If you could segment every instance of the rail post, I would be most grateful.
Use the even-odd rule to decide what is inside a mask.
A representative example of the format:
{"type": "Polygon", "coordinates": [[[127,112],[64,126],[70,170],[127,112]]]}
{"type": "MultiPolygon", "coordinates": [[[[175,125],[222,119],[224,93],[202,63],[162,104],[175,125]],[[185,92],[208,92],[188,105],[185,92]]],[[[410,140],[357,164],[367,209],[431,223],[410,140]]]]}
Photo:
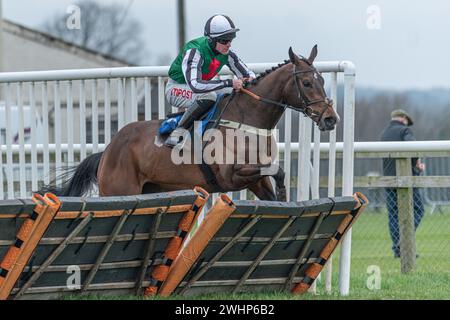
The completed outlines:
{"type": "MultiPolygon", "coordinates": [[[[342,196],[351,196],[353,193],[354,157],[354,128],[355,106],[355,67],[353,63],[348,61],[344,61],[341,63],[344,70],[344,108],[343,149],[343,162],[342,185],[342,196]]],[[[351,245],[352,229],[350,228],[347,232],[342,241],[339,264],[339,288],[340,294],[344,296],[349,294],[350,284],[351,245]]]]}
{"type": "MultiPolygon", "coordinates": [[[[413,194],[413,189],[410,185],[409,187],[401,187],[397,188],[397,198],[398,218],[400,242],[400,248],[401,270],[402,273],[406,273],[411,271],[415,268],[416,260],[415,232],[414,221],[413,194]]],[[[411,163],[411,158],[398,158],[396,161],[396,173],[398,177],[405,176],[411,176],[412,172],[411,163]]]]}

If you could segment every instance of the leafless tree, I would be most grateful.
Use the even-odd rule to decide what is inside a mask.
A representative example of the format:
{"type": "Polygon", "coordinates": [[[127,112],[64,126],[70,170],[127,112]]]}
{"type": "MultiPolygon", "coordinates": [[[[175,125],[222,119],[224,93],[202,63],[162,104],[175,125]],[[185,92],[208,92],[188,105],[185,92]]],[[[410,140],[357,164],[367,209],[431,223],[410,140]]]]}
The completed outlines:
{"type": "Polygon", "coordinates": [[[142,32],[142,26],[140,22],[128,14],[129,6],[117,4],[105,4],[90,0],[83,0],[74,4],[80,8],[80,28],[71,29],[67,27],[68,13],[58,13],[43,23],[42,28],[45,32],[69,42],[88,48],[113,57],[121,59],[134,64],[139,64],[143,59],[146,52],[141,36],[142,32]]]}

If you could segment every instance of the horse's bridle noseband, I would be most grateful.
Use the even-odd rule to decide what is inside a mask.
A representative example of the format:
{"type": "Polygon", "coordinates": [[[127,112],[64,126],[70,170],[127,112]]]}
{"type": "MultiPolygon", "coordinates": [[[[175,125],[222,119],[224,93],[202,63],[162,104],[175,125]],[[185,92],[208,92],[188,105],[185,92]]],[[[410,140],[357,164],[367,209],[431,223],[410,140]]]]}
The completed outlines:
{"type": "Polygon", "coordinates": [[[304,58],[300,59],[312,67],[307,70],[297,70],[295,65],[293,62],[293,75],[294,85],[297,91],[299,99],[301,103],[301,108],[292,107],[298,110],[306,115],[310,117],[313,116],[318,116],[317,124],[318,122],[319,124],[323,116],[328,107],[332,107],[332,100],[328,99],[327,97],[324,99],[309,100],[305,93],[302,89],[303,87],[299,85],[297,78],[297,74],[307,73],[311,72],[317,74],[317,70],[313,67],[311,62],[304,58]],[[317,103],[324,103],[325,105],[319,114],[310,107],[310,106],[317,103]]]}

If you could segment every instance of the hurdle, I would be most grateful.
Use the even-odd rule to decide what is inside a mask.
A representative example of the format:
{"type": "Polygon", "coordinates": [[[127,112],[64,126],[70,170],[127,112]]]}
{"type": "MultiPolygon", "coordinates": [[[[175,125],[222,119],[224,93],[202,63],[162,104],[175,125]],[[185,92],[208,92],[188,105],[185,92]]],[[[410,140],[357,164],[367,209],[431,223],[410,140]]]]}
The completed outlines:
{"type": "Polygon", "coordinates": [[[142,296],[167,295],[202,295],[214,292],[239,292],[282,291],[294,294],[304,293],[312,284],[335,249],[369,202],[360,192],[348,197],[325,198],[298,202],[279,202],[248,200],[233,201],[225,194],[221,194],[208,212],[201,211],[210,195],[204,190],[197,187],[191,190],[133,196],[96,198],[41,196],[37,195],[31,200],[9,200],[0,202],[0,225],[3,231],[0,235],[0,299],[55,299],[67,295],[138,295],[142,296]]]}

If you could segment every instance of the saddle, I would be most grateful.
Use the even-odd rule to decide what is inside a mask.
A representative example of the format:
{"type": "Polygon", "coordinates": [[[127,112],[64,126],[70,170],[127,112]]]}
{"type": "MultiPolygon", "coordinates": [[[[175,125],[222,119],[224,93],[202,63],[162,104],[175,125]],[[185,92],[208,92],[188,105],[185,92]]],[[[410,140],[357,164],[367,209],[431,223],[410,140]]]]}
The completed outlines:
{"type": "MultiPolygon", "coordinates": [[[[219,94],[215,104],[199,119],[196,121],[201,121],[201,125],[200,125],[198,134],[202,136],[207,129],[211,127],[219,115],[217,111],[218,111],[218,106],[221,101],[224,98],[225,94],[219,94]]],[[[172,113],[167,115],[165,120],[161,124],[158,130],[158,136],[163,140],[169,136],[175,128],[177,128],[178,124],[185,112],[186,111],[180,111],[182,112],[172,113]]],[[[192,125],[188,130],[192,133],[194,128],[192,125]]]]}

